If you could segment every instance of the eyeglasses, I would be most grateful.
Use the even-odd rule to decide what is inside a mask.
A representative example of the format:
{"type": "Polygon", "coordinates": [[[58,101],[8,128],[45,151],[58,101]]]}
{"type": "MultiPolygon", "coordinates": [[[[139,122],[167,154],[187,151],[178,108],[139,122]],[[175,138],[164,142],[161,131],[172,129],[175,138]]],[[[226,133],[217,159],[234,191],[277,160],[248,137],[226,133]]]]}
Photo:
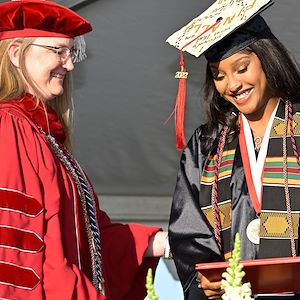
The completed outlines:
{"type": "Polygon", "coordinates": [[[50,50],[58,56],[62,63],[66,63],[67,60],[71,57],[72,62],[74,62],[74,50],[67,47],[59,47],[44,45],[31,43],[33,44],[29,44],[31,45],[41,47],[50,50]]]}

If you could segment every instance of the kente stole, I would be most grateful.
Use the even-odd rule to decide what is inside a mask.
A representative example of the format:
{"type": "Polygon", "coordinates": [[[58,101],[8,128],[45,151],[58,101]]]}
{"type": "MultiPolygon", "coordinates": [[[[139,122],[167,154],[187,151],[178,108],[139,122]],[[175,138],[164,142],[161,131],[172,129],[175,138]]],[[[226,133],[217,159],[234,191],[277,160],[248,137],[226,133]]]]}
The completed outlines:
{"type": "MultiPolygon", "coordinates": [[[[260,219],[261,219],[260,230],[260,243],[259,247],[258,258],[291,256],[291,247],[284,187],[283,160],[284,111],[284,104],[281,100],[272,125],[267,154],[262,175],[262,182],[263,186],[260,219]]],[[[238,137],[231,142],[226,144],[223,151],[219,172],[218,187],[218,204],[220,212],[221,232],[224,253],[226,260],[230,255],[232,242],[231,237],[232,208],[231,203],[232,198],[230,186],[233,174],[232,172],[238,144],[238,137]]],[[[300,173],[296,158],[294,155],[290,137],[290,132],[288,129],[287,142],[287,153],[288,179],[293,225],[293,230],[296,244],[297,254],[298,256],[298,244],[300,208],[300,173]]],[[[214,168],[216,161],[216,154],[212,153],[208,158],[204,166],[202,174],[199,198],[201,208],[207,218],[208,224],[213,232],[214,225],[211,201],[211,192],[214,179],[214,168]]],[[[296,112],[293,116],[293,127],[298,151],[300,151],[300,113],[296,112]]]]}

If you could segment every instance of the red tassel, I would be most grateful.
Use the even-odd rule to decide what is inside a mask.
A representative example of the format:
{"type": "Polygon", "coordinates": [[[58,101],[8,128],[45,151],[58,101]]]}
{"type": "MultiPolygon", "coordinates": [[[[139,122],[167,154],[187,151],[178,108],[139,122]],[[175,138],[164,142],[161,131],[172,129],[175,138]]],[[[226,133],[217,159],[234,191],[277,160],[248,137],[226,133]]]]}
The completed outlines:
{"type": "Polygon", "coordinates": [[[186,81],[188,74],[188,73],[185,68],[184,61],[183,53],[184,52],[180,51],[180,60],[179,65],[180,67],[180,71],[176,73],[175,78],[178,78],[179,82],[178,83],[178,89],[175,107],[174,112],[174,116],[176,135],[176,146],[177,150],[183,150],[186,146],[186,140],[184,132],[184,118],[185,114],[186,92],[186,81]]]}
{"type": "Polygon", "coordinates": [[[178,85],[178,89],[175,106],[174,109],[166,121],[165,124],[169,121],[172,116],[174,115],[175,126],[176,136],[176,146],[177,150],[181,151],[182,150],[186,147],[186,141],[184,133],[184,117],[185,113],[186,91],[186,80],[188,76],[188,73],[185,68],[184,61],[183,53],[180,49],[180,60],[179,64],[180,68],[180,71],[176,72],[175,77],[179,80],[178,85]]]}
{"type": "Polygon", "coordinates": [[[188,72],[186,71],[184,63],[183,50],[192,43],[214,27],[224,19],[221,17],[212,25],[204,30],[204,31],[186,44],[180,49],[180,63],[179,61],[180,71],[176,73],[175,78],[179,79],[178,85],[178,89],[175,107],[173,111],[165,123],[170,119],[174,113],[175,126],[176,134],[176,148],[179,150],[183,150],[186,146],[186,141],[184,133],[184,116],[185,112],[186,92],[186,80],[188,76],[188,72]]]}

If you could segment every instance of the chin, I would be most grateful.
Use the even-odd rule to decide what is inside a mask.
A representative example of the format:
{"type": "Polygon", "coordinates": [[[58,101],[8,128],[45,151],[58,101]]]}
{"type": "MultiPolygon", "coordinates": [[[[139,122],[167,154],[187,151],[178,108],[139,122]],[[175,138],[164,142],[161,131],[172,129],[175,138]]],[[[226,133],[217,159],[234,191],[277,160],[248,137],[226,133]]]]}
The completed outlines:
{"type": "Polygon", "coordinates": [[[54,92],[52,92],[52,98],[54,98],[62,95],[64,91],[64,89],[62,88],[54,92]]]}
{"type": "Polygon", "coordinates": [[[50,96],[45,96],[45,102],[50,101],[57,97],[62,95],[63,93],[62,91],[61,93],[57,93],[49,95],[50,96]]]}

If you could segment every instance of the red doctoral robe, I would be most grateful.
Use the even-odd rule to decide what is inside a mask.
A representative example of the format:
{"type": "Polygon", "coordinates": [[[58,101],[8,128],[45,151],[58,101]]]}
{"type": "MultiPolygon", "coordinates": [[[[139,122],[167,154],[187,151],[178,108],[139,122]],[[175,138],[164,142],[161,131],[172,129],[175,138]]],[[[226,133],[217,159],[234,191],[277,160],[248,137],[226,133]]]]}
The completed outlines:
{"type": "Polygon", "coordinates": [[[48,126],[42,104],[36,107],[31,95],[28,94],[19,99],[0,104],[0,270],[0,299],[32,299],[67,300],[71,299],[90,300],[140,300],[145,298],[145,280],[148,267],[155,268],[158,260],[154,258],[143,258],[150,237],[160,230],[159,228],[134,224],[127,225],[112,223],[106,213],[97,208],[97,214],[100,231],[102,255],[102,270],[105,282],[105,296],[96,291],[91,281],[91,262],[84,222],[81,212],[81,205],[74,180],[54,153],[45,136],[39,128],[48,134],[48,128],[59,144],[63,142],[65,135],[56,114],[51,108],[47,107],[48,126]]]}

